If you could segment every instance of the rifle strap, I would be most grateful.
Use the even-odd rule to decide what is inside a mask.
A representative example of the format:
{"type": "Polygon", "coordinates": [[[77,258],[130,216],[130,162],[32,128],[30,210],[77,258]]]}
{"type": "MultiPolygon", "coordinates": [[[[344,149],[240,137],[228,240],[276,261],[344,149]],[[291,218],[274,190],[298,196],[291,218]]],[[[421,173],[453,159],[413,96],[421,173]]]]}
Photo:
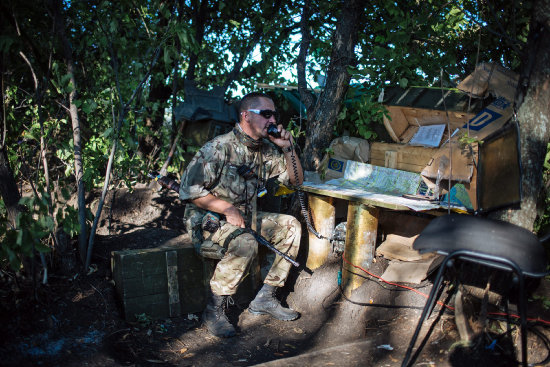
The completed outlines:
{"type": "Polygon", "coordinates": [[[258,176],[258,180],[257,182],[255,191],[253,196],[252,197],[252,211],[251,226],[252,230],[257,231],[257,202],[258,186],[259,182],[263,179],[262,170],[262,155],[261,148],[255,158],[259,161],[257,164],[258,170],[257,174],[258,176]]]}
{"type": "Polygon", "coordinates": [[[228,235],[223,244],[223,248],[228,249],[229,243],[237,237],[246,232],[243,228],[239,228],[237,229],[228,235]]]}

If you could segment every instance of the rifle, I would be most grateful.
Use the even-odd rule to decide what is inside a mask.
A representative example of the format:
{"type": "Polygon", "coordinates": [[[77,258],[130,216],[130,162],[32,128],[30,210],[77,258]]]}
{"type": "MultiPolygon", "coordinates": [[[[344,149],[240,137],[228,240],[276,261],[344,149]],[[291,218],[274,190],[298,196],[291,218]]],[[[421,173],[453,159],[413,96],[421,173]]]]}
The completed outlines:
{"type": "MultiPolygon", "coordinates": [[[[300,264],[287,255],[282,252],[276,248],[264,237],[252,229],[247,227],[242,230],[253,235],[257,242],[266,247],[289,262],[296,267],[300,267],[300,264]]],[[[159,174],[149,173],[148,177],[152,178],[156,181],[163,187],[174,191],[179,192],[179,184],[174,180],[159,174]]]]}
{"type": "Polygon", "coordinates": [[[148,177],[149,177],[153,179],[157,182],[163,187],[170,189],[176,192],[179,192],[179,187],[180,185],[174,180],[156,173],[148,173],[148,177]]]}
{"type": "Polygon", "coordinates": [[[253,235],[257,241],[259,243],[263,245],[292,264],[292,265],[296,267],[300,267],[300,264],[291,258],[287,255],[283,253],[272,245],[269,241],[255,231],[250,228],[245,228],[244,230],[249,233],[253,235]]]}

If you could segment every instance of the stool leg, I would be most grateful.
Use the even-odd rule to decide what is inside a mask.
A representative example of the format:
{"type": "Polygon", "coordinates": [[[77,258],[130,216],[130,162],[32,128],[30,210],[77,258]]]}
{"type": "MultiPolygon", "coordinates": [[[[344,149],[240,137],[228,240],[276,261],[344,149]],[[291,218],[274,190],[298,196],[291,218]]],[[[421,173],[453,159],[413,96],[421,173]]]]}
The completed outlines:
{"type": "Polygon", "coordinates": [[[518,273],[519,296],[520,298],[518,304],[519,311],[520,315],[520,324],[522,351],[521,350],[522,360],[522,366],[527,367],[528,366],[527,359],[527,323],[526,308],[525,287],[525,283],[524,278],[522,273],[518,273]]]}
{"type": "Polygon", "coordinates": [[[403,361],[401,366],[406,367],[412,365],[415,361],[420,351],[418,349],[409,364],[409,360],[411,357],[412,351],[417,340],[423,324],[428,317],[432,310],[434,306],[436,301],[436,297],[442,282],[444,273],[446,269],[448,263],[451,259],[453,255],[448,255],[443,261],[439,269],[429,296],[421,315],[421,316],[407,350],[403,361]]]}

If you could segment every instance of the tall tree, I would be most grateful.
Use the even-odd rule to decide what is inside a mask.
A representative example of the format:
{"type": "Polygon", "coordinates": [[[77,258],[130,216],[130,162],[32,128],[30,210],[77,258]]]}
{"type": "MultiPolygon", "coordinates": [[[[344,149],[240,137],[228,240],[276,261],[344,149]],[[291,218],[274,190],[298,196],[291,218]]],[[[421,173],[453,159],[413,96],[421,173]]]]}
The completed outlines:
{"type": "Polygon", "coordinates": [[[550,0],[537,0],[534,4],[530,27],[530,32],[527,45],[525,47],[520,74],[519,92],[516,103],[519,107],[517,114],[520,128],[520,136],[522,176],[522,198],[519,210],[510,209],[496,213],[495,216],[528,229],[532,230],[537,214],[537,208],[543,183],[542,176],[544,161],[550,136],[550,0]]]}
{"type": "Polygon", "coordinates": [[[66,33],[66,23],[63,11],[63,4],[61,0],[51,0],[51,7],[55,21],[55,28],[61,42],[66,66],[71,86],[68,98],[70,118],[72,122],[75,175],[77,189],[79,220],[80,225],[79,242],[79,253],[81,261],[84,265],[86,259],[87,237],[86,211],[85,194],[85,186],[83,180],[83,174],[84,170],[82,152],[81,126],[78,108],[76,104],[77,94],[77,86],[75,72],[75,65],[73,59],[73,51],[66,33]]]}
{"type": "MultiPolygon", "coordinates": [[[[335,122],[351,78],[348,68],[356,66],[356,59],[355,48],[358,38],[358,31],[361,19],[365,6],[365,0],[345,0],[342,4],[337,24],[332,41],[333,46],[327,72],[327,81],[325,87],[317,101],[308,111],[308,122],[304,155],[312,158],[304,162],[305,169],[316,170],[319,166],[324,150],[330,143],[335,122]]],[[[300,82],[300,91],[303,96],[305,92],[305,78],[301,77],[300,82]]],[[[309,2],[306,2],[302,18],[306,18],[309,11],[309,2]]],[[[308,26],[301,26],[302,30],[306,30],[308,26]]],[[[307,42],[301,45],[307,47],[307,42]]],[[[300,75],[304,72],[299,69],[300,75]]],[[[303,99],[308,100],[304,95],[303,99]]],[[[301,55],[305,52],[301,50],[301,55]]]]}

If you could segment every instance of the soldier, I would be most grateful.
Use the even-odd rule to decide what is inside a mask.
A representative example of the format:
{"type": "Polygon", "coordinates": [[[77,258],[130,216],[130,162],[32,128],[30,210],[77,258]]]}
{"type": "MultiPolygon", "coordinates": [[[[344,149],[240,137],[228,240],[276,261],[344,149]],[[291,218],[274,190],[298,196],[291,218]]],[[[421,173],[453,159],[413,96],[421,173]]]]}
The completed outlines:
{"type": "MultiPolygon", "coordinates": [[[[192,233],[195,244],[202,244],[198,250],[204,255],[208,250],[216,247],[219,260],[210,282],[211,292],[202,318],[209,332],[220,337],[230,337],[235,335],[235,330],[224,313],[227,297],[235,294],[258,252],[258,245],[252,234],[245,232],[243,228],[251,228],[261,234],[279,250],[292,258],[297,257],[301,235],[301,225],[297,219],[289,215],[256,211],[256,197],[262,194],[266,179],[278,176],[278,181],[284,184],[300,185],[303,181],[302,167],[294,149],[293,139],[290,132],[277,125],[277,132],[268,134],[268,127],[277,123],[277,114],[273,100],[265,94],[255,92],[244,96],[239,107],[239,121],[231,132],[217,137],[205,144],[194,157],[183,174],[179,193],[181,199],[188,202],[185,212],[186,228],[192,233]]],[[[276,288],[283,286],[292,264],[277,255],[260,290],[247,310],[254,315],[267,314],[281,320],[289,321],[299,318],[299,312],[283,307],[275,297],[276,288]]]]}

